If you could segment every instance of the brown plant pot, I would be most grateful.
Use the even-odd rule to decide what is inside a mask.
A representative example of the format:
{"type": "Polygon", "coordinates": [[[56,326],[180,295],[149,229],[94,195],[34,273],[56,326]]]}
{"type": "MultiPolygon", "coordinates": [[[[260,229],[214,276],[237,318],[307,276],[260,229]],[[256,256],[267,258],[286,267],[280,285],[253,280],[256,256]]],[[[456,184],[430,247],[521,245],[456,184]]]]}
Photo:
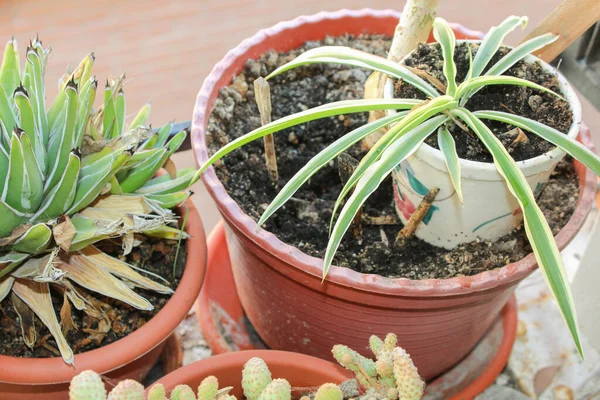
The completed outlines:
{"type": "Polygon", "coordinates": [[[168,392],[178,385],[186,384],[195,390],[204,378],[211,375],[217,377],[220,388],[231,386],[233,388],[230,393],[241,399],[243,395],[241,384],[243,366],[251,357],[258,357],[264,360],[269,367],[273,378],[285,378],[291,385],[295,393],[317,388],[324,383],[330,382],[339,384],[348,379],[352,378],[352,374],[333,363],[317,358],[302,354],[270,350],[249,350],[218,355],[190,364],[167,375],[157,382],[163,384],[168,392]]]}
{"type": "MultiPolygon", "coordinates": [[[[359,273],[346,268],[332,267],[325,282],[321,283],[322,261],[280,241],[275,235],[260,228],[227,193],[211,167],[202,178],[225,220],[228,246],[238,293],[247,316],[261,337],[270,348],[303,353],[330,359],[330,348],[338,342],[359,349],[364,349],[369,335],[396,332],[400,343],[412,357],[422,377],[428,380],[447,370],[468,354],[496,319],[518,283],[536,269],[537,265],[533,254],[507,266],[475,275],[444,279],[411,280],[407,279],[392,279],[377,275],[359,273]]],[[[213,103],[220,89],[230,83],[234,75],[241,71],[248,59],[255,58],[269,50],[288,51],[308,41],[322,39],[327,35],[371,33],[392,35],[399,16],[398,12],[366,10],[324,12],[278,24],[247,39],[227,54],[206,79],[198,95],[193,119],[192,138],[197,160],[201,164],[207,160],[206,129],[213,103]]],[[[559,248],[564,248],[578,232],[591,208],[595,191],[596,177],[576,161],[575,165],[580,181],[580,192],[575,213],[556,238],[559,248]]],[[[458,38],[479,38],[481,34],[453,24],[458,38]]],[[[590,131],[582,126],[579,138],[586,146],[593,148],[590,131]]]]}
{"type": "Polygon", "coordinates": [[[74,366],[69,366],[59,357],[39,359],[32,359],[4,356],[0,356],[0,398],[14,400],[63,400],[67,398],[69,382],[74,376],[85,370],[91,369],[114,382],[128,379],[143,380],[160,355],[166,340],[188,313],[200,291],[205,274],[207,253],[204,229],[199,215],[192,201],[187,201],[187,207],[189,211],[186,230],[192,237],[186,242],[188,253],[184,274],[175,292],[160,312],[140,328],[124,338],[98,349],[75,355],[74,366]]]}

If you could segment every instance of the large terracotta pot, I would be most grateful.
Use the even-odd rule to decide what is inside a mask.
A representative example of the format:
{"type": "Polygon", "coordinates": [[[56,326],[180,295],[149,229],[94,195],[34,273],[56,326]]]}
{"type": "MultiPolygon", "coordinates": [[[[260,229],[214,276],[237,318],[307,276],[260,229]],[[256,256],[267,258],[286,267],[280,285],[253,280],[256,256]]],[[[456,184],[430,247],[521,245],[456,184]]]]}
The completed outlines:
{"type": "Polygon", "coordinates": [[[243,395],[241,384],[243,366],[251,357],[258,357],[264,360],[269,367],[273,378],[285,378],[293,388],[316,388],[325,383],[329,382],[338,384],[354,376],[350,373],[335,364],[313,357],[302,354],[270,350],[249,350],[218,355],[184,366],[160,379],[158,383],[163,384],[168,392],[180,384],[186,384],[195,390],[204,378],[211,375],[217,377],[221,388],[230,386],[234,388],[230,393],[241,399],[243,395]]]}
{"type": "Polygon", "coordinates": [[[74,367],[67,365],[60,357],[39,359],[34,359],[0,356],[0,399],[21,400],[63,400],[67,398],[69,382],[74,376],[85,370],[91,369],[114,382],[128,379],[143,380],[160,355],[164,342],[188,313],[200,291],[205,274],[207,253],[205,235],[200,217],[192,202],[188,200],[187,207],[189,211],[186,230],[192,236],[187,242],[188,256],[184,273],[179,285],[171,298],[159,313],[139,329],[122,339],[98,349],[75,355],[74,367]]]}
{"type": "MultiPolygon", "coordinates": [[[[428,380],[450,368],[468,353],[491,325],[511,295],[516,284],[537,268],[533,253],[516,263],[472,276],[447,279],[428,279],[424,280],[392,279],[370,274],[362,274],[346,268],[332,267],[325,282],[321,282],[322,260],[308,255],[276,238],[273,234],[257,227],[256,222],[244,213],[228,194],[211,167],[202,178],[224,218],[231,261],[237,289],[243,306],[251,323],[268,346],[275,349],[299,352],[329,359],[331,346],[340,342],[367,353],[365,344],[371,334],[383,335],[388,332],[397,333],[400,345],[410,353],[422,377],[428,380]]],[[[206,128],[213,103],[220,89],[230,83],[233,76],[242,70],[246,61],[272,49],[283,52],[297,47],[309,40],[323,39],[325,35],[357,34],[366,32],[392,34],[399,17],[398,12],[365,10],[325,12],[277,24],[272,28],[261,31],[232,50],[216,65],[199,92],[193,119],[192,138],[197,160],[201,164],[207,160],[206,128]]],[[[556,237],[560,249],[566,246],[579,230],[592,205],[596,182],[595,176],[576,162],[581,188],[575,215],[556,237]]],[[[458,38],[472,38],[481,35],[453,24],[458,38]]],[[[588,146],[592,146],[589,130],[582,129],[579,139],[588,146]]]]}

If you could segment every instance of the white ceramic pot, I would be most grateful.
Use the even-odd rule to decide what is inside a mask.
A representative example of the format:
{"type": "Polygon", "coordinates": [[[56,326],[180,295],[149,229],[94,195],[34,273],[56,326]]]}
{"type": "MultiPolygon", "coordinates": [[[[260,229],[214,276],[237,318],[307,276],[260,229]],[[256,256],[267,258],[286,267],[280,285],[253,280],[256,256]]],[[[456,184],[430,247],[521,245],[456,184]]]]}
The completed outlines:
{"type": "MultiPolygon", "coordinates": [[[[460,244],[478,239],[494,240],[512,231],[522,220],[522,215],[518,204],[493,164],[460,159],[462,176],[461,176],[464,204],[460,203],[449,176],[442,153],[438,150],[424,143],[412,156],[397,166],[392,174],[396,209],[401,220],[405,223],[413,212],[429,189],[436,187],[440,190],[429,212],[417,229],[415,233],[419,238],[431,244],[449,249],[453,248],[460,244]]],[[[535,194],[539,193],[549,178],[553,170],[566,153],[556,148],[549,152],[534,158],[517,162],[535,194]]],[[[573,116],[573,122],[568,133],[569,138],[577,138],[581,121],[581,106],[575,93],[565,78],[548,64],[533,56],[527,56],[524,61],[532,63],[538,61],[545,70],[557,75],[560,87],[570,105],[573,116]]],[[[394,98],[393,82],[388,80],[385,87],[384,98],[394,98]]]]}

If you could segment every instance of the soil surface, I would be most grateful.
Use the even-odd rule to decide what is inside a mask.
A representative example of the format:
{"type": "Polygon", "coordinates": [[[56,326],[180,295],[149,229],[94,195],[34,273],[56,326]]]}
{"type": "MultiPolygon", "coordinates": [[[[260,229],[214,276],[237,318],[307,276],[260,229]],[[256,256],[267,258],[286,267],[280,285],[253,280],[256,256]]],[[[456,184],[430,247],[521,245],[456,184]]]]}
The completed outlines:
{"type": "MultiPolygon", "coordinates": [[[[463,245],[450,251],[432,246],[414,237],[410,238],[399,248],[393,245],[395,236],[403,226],[399,223],[388,225],[374,225],[364,220],[362,238],[356,239],[349,232],[343,240],[334,260],[335,265],[348,267],[360,272],[413,279],[442,278],[474,274],[499,267],[522,258],[531,251],[522,227],[494,243],[479,241],[463,245]]],[[[263,140],[254,141],[225,157],[215,168],[230,195],[248,215],[257,220],[278,191],[307,161],[337,138],[366,123],[367,114],[352,114],[319,120],[284,130],[274,135],[279,173],[278,187],[270,182],[264,160],[263,140]]],[[[295,57],[303,51],[321,45],[335,45],[348,46],[384,56],[389,48],[389,39],[381,36],[346,37],[326,38],[323,42],[309,42],[302,48],[281,55],[271,50],[256,60],[248,61],[244,71],[219,93],[209,123],[209,152],[213,152],[227,142],[260,126],[260,119],[253,92],[253,81],[295,57]]],[[[342,188],[336,161],[325,167],[311,178],[294,196],[267,221],[265,228],[275,234],[281,240],[315,257],[322,257],[328,241],[328,231],[333,205],[342,188]]],[[[363,85],[369,74],[367,70],[329,65],[313,65],[289,71],[271,80],[272,120],[322,104],[345,99],[358,99],[363,97],[363,85]]],[[[574,209],[578,193],[578,181],[571,163],[565,160],[559,166],[538,200],[555,234],[568,221],[574,209]]],[[[365,204],[363,215],[368,219],[375,217],[395,218],[391,180],[387,179],[365,204]]],[[[358,145],[347,152],[359,160],[364,154],[358,145]]]]}
{"type": "MultiPolygon", "coordinates": [[[[567,134],[572,122],[572,113],[566,101],[554,95],[535,89],[513,85],[490,85],[475,93],[464,106],[471,111],[486,110],[500,111],[519,115],[545,124],[567,134]]],[[[513,126],[489,120],[482,120],[502,142],[515,160],[519,161],[535,157],[553,149],[554,145],[529,132],[523,131],[528,140],[514,143],[517,136],[513,126]]],[[[415,52],[405,60],[406,65],[424,71],[446,85],[446,80],[443,73],[443,59],[439,44],[420,44],[415,52]]],[[[455,140],[458,154],[461,158],[492,163],[492,157],[484,146],[472,131],[467,132],[455,124],[450,130],[455,140]]],[[[520,61],[503,74],[534,82],[562,95],[556,76],[545,72],[539,63],[530,64],[520,61]]],[[[464,42],[457,45],[454,58],[457,69],[456,81],[457,85],[464,81],[469,68],[468,44],[464,42]]],[[[427,98],[420,91],[402,81],[396,81],[394,95],[398,98],[427,98]]],[[[502,46],[485,69],[484,73],[511,50],[502,46]]],[[[431,135],[425,142],[438,149],[437,135],[431,135]]],[[[478,44],[470,44],[473,58],[477,55],[478,44]]]]}
{"type": "MultiPolygon", "coordinates": [[[[80,293],[86,295],[103,314],[104,318],[95,318],[71,306],[73,320],[77,330],[71,330],[66,337],[73,350],[77,354],[104,346],[124,337],[141,327],[162,309],[171,296],[140,289],[134,290],[148,300],[155,308],[151,311],[141,311],[119,301],[90,292],[74,284],[78,288],[80,293]]],[[[134,247],[131,253],[123,258],[120,244],[106,241],[97,244],[98,248],[129,263],[165,278],[169,284],[159,281],[175,290],[182,276],[187,256],[187,249],[184,240],[181,244],[175,268],[173,268],[178,245],[176,240],[161,240],[135,235],[142,242],[138,247],[134,247]]],[[[60,355],[55,341],[45,326],[36,318],[35,325],[37,333],[37,340],[32,350],[25,345],[21,333],[18,316],[14,310],[10,295],[0,305],[0,354],[10,356],[30,358],[59,357],[60,355]]],[[[60,322],[60,311],[63,304],[63,295],[57,291],[51,290],[55,312],[60,322]]],[[[158,280],[150,276],[154,280],[158,280]]]]}

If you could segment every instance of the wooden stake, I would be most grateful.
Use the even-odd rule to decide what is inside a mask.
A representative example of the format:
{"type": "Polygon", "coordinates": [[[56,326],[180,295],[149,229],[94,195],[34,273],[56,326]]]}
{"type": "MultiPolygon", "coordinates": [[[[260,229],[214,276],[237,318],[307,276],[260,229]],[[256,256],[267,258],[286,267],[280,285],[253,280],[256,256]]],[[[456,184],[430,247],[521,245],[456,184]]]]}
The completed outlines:
{"type": "Polygon", "coordinates": [[[398,234],[396,238],[395,243],[397,245],[401,244],[404,240],[408,239],[412,235],[427,213],[440,190],[439,188],[432,188],[423,198],[421,202],[404,227],[398,234]]]}
{"type": "MultiPolygon", "coordinates": [[[[261,118],[261,124],[265,125],[271,122],[271,106],[270,87],[268,82],[264,78],[260,77],[254,81],[255,96],[261,118]]],[[[278,170],[274,139],[272,134],[264,136],[264,143],[265,159],[270,179],[276,186],[278,182],[278,170]]]]}
{"type": "Polygon", "coordinates": [[[533,53],[548,63],[558,56],[590,27],[600,19],[600,1],[596,0],[563,0],[548,16],[521,41],[521,43],[540,35],[548,33],[553,33],[560,36],[556,41],[533,53]]]}

